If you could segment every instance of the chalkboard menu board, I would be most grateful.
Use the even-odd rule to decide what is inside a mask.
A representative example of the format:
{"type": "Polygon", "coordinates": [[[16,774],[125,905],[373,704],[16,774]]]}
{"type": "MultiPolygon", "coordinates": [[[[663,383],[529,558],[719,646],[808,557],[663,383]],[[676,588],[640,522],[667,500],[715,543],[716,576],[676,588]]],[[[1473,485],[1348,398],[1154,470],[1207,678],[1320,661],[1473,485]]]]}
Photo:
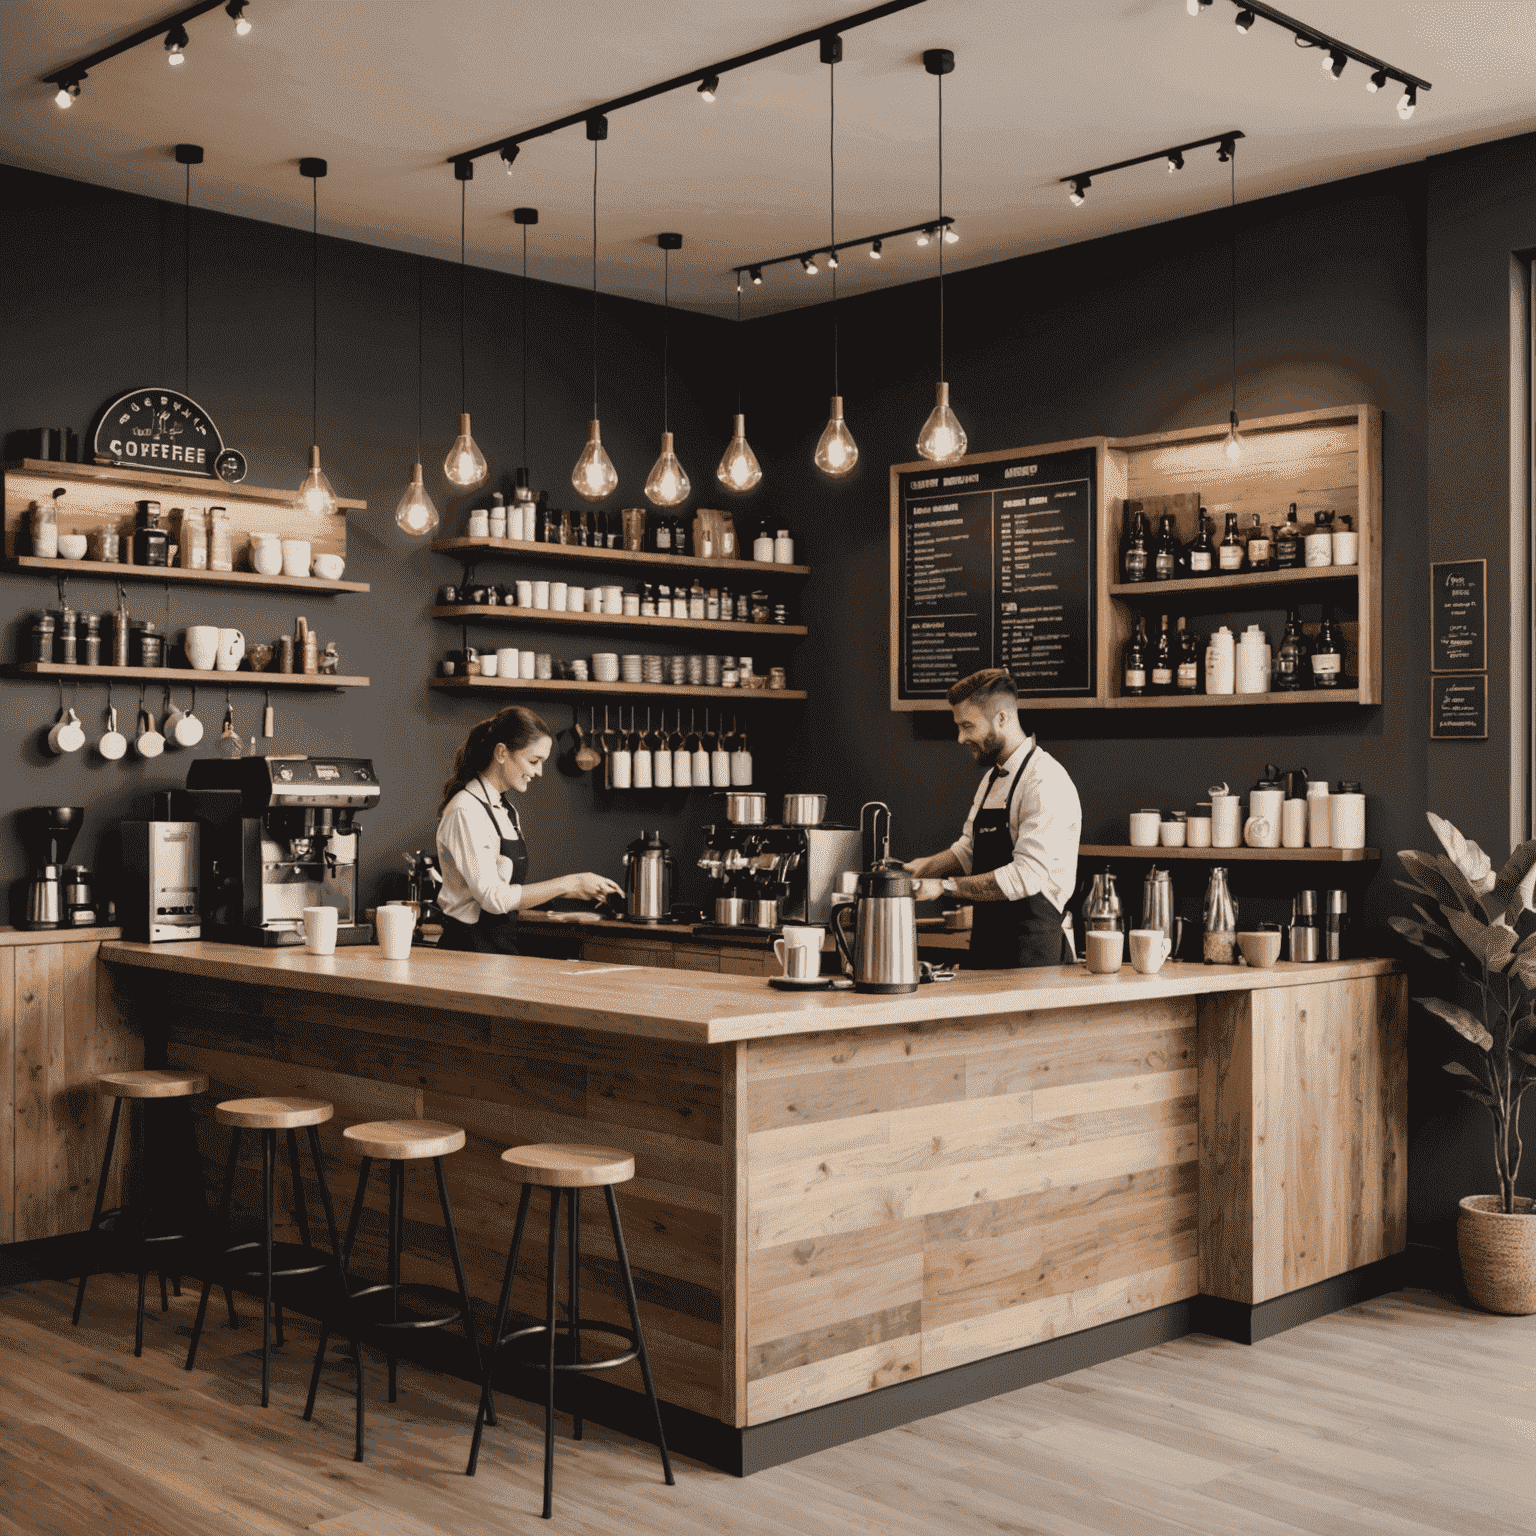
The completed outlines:
{"type": "Polygon", "coordinates": [[[1431,615],[1432,619],[1432,672],[1473,672],[1486,670],[1486,561],[1477,559],[1454,562],[1432,563],[1431,615]]]}
{"type": "Polygon", "coordinates": [[[1485,674],[1470,674],[1459,676],[1436,676],[1431,678],[1431,739],[1451,739],[1482,740],[1488,737],[1487,710],[1487,678],[1485,674]]]}
{"type": "Polygon", "coordinates": [[[1013,675],[1022,696],[1039,699],[1091,697],[1095,693],[1098,449],[1092,445],[1048,453],[1010,452],[939,466],[905,467],[893,475],[893,707],[921,707],[924,701],[942,701],[950,684],[979,668],[1003,667],[1013,675]]]}

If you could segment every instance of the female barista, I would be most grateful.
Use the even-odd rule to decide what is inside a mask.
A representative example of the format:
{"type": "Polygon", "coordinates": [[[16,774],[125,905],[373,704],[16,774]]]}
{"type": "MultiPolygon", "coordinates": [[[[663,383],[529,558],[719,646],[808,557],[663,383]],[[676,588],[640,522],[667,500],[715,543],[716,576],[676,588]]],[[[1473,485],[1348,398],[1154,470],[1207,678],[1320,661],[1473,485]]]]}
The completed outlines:
{"type": "Polygon", "coordinates": [[[615,882],[595,873],[573,874],[526,884],[529,861],[517,812],[507,793],[521,793],[539,776],[552,747],[552,732],[535,713],[514,705],[475,726],[458,749],[449,779],[444,785],[436,843],[442,882],[437,901],[444,918],[440,949],[517,955],[517,910],[541,906],[560,896],[594,900],[623,892],[615,882]]]}

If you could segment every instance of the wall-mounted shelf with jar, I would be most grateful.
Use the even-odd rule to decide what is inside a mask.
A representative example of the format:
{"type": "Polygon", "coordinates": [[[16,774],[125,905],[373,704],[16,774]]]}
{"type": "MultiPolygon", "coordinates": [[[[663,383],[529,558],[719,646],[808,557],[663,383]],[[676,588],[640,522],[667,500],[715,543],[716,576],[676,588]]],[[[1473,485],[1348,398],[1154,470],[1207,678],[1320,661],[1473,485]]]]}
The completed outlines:
{"type": "Polygon", "coordinates": [[[1136,860],[1155,863],[1166,861],[1195,861],[1216,864],[1232,862],[1282,862],[1369,863],[1380,862],[1380,850],[1373,848],[1338,849],[1315,847],[1293,848],[1243,847],[1179,847],[1124,845],[1083,845],[1079,847],[1079,860],[1110,859],[1136,860]]]}
{"type": "Polygon", "coordinates": [[[56,663],[24,662],[0,666],[0,675],[12,678],[62,679],[79,682],[114,681],[166,682],[177,685],[220,687],[293,688],[358,688],[371,686],[369,677],[332,674],[202,670],[186,667],[140,667],[103,665],[93,666],[56,663]]]}
{"type": "Polygon", "coordinates": [[[449,537],[432,541],[431,549],[469,561],[489,554],[612,568],[670,568],[700,571],[729,572],[767,578],[804,577],[810,575],[810,566],[743,559],[706,558],[686,555],[544,543],[498,538],[449,537]]]}
{"type": "Polygon", "coordinates": [[[783,638],[802,638],[809,633],[805,625],[712,620],[583,612],[476,604],[437,606],[432,611],[433,618],[463,623],[485,622],[518,625],[552,626],[556,628],[643,631],[705,632],[742,634],[770,641],[783,638]]]}
{"type": "Polygon", "coordinates": [[[565,679],[537,679],[472,676],[431,678],[430,687],[449,692],[482,691],[623,697],[690,698],[727,700],[744,705],[760,702],[793,702],[807,700],[808,694],[804,690],[637,683],[584,681],[565,679]]]}

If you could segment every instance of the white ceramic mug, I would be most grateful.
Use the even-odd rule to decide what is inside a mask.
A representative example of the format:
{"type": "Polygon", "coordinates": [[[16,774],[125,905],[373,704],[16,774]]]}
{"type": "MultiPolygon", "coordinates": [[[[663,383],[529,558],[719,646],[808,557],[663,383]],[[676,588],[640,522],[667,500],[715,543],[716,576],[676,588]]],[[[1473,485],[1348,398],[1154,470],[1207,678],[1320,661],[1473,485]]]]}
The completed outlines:
{"type": "Polygon", "coordinates": [[[1278,846],[1278,833],[1266,816],[1250,816],[1244,824],[1244,839],[1248,847],[1265,848],[1278,846]]]}
{"type": "Polygon", "coordinates": [[[305,941],[304,947],[308,952],[318,955],[331,955],[335,952],[339,915],[337,909],[332,907],[304,907],[303,914],[305,941]]]}
{"type": "Polygon", "coordinates": [[[336,553],[323,553],[313,556],[310,567],[310,574],[319,579],[334,581],[340,579],[345,568],[345,559],[336,553]]]}
{"type": "Polygon", "coordinates": [[[114,706],[108,712],[108,726],[99,739],[97,745],[98,752],[107,761],[119,761],[127,754],[127,739],[119,732],[117,711],[114,706]]]}
{"type": "Polygon", "coordinates": [[[135,749],[142,758],[149,759],[158,758],[165,751],[165,738],[157,729],[153,718],[148,709],[140,711],[139,722],[139,733],[134,741],[135,749]]]}
{"type": "Polygon", "coordinates": [[[1131,846],[1154,847],[1159,843],[1161,819],[1159,810],[1148,809],[1132,812],[1129,819],[1129,834],[1131,846]]]}
{"type": "Polygon", "coordinates": [[[58,718],[49,730],[47,739],[50,750],[60,756],[80,750],[85,741],[85,732],[73,707],[60,711],[58,718]]]}
{"type": "MultiPolygon", "coordinates": [[[[495,656],[497,667],[497,675],[508,678],[516,678],[519,674],[519,651],[515,648],[505,647],[497,649],[495,656]]],[[[482,667],[484,659],[482,656],[482,667]]]]}
{"type": "Polygon", "coordinates": [[[1240,845],[1242,831],[1240,799],[1236,794],[1212,794],[1212,846],[1220,848],[1233,848],[1240,845]]]}
{"type": "Polygon", "coordinates": [[[1121,967],[1124,948],[1124,935],[1118,930],[1089,931],[1085,937],[1087,967],[1090,972],[1097,974],[1117,973],[1121,967]]]}
{"type": "Polygon", "coordinates": [[[1212,843],[1212,819],[1208,816],[1191,816],[1187,824],[1187,846],[1203,848],[1210,847],[1212,843]]]}
{"type": "Polygon", "coordinates": [[[1162,846],[1172,848],[1185,847],[1187,838],[1187,821],[1165,821],[1160,824],[1160,840],[1162,846]]]}
{"type": "Polygon", "coordinates": [[[216,669],[225,672],[237,671],[245,655],[246,643],[243,633],[237,629],[222,629],[217,630],[218,640],[216,663],[216,669]]]}
{"type": "Polygon", "coordinates": [[[416,919],[415,909],[408,905],[389,904],[379,907],[375,913],[375,928],[378,946],[384,959],[395,961],[409,959],[416,919]]]}
{"type": "Polygon", "coordinates": [[[1254,846],[1280,847],[1283,812],[1285,796],[1283,789],[1255,790],[1249,794],[1249,817],[1266,821],[1270,829],[1268,842],[1254,846]]]}
{"type": "Polygon", "coordinates": [[[200,671],[214,671],[219,651],[219,628],[211,625],[193,625],[185,630],[185,650],[191,667],[200,671]]]}
{"type": "Polygon", "coordinates": [[[496,677],[499,672],[499,662],[500,652],[487,651],[480,654],[479,659],[482,677],[496,677]]]}
{"type": "Polygon", "coordinates": [[[250,558],[252,569],[259,574],[270,576],[279,574],[283,568],[283,554],[281,540],[275,535],[253,533],[251,537],[250,558]]]}
{"type": "Polygon", "coordinates": [[[786,925],[782,931],[782,937],[774,941],[774,953],[783,968],[783,975],[799,978],[813,977],[819,974],[824,931],[820,926],[786,925]]]}
{"type": "Polygon", "coordinates": [[[285,539],[281,541],[282,571],[285,576],[294,577],[307,577],[310,573],[312,550],[310,542],[306,540],[285,539]]]}
{"type": "Polygon", "coordinates": [[[1170,956],[1172,947],[1170,937],[1160,929],[1132,930],[1129,936],[1129,951],[1132,964],[1139,973],[1147,975],[1156,974],[1170,956]]]}

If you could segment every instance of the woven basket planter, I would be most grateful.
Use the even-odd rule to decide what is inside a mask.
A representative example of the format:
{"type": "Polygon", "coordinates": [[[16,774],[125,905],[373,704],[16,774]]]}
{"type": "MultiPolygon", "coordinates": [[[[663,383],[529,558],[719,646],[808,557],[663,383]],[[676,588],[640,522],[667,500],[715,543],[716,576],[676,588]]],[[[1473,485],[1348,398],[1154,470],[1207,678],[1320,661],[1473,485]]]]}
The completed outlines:
{"type": "Polygon", "coordinates": [[[1463,1276],[1473,1300],[1490,1312],[1522,1316],[1536,1314],[1536,1199],[1515,1197],[1515,1214],[1504,1214],[1501,1199],[1495,1195],[1466,1196],[1459,1203],[1457,1241],[1463,1276]]]}

